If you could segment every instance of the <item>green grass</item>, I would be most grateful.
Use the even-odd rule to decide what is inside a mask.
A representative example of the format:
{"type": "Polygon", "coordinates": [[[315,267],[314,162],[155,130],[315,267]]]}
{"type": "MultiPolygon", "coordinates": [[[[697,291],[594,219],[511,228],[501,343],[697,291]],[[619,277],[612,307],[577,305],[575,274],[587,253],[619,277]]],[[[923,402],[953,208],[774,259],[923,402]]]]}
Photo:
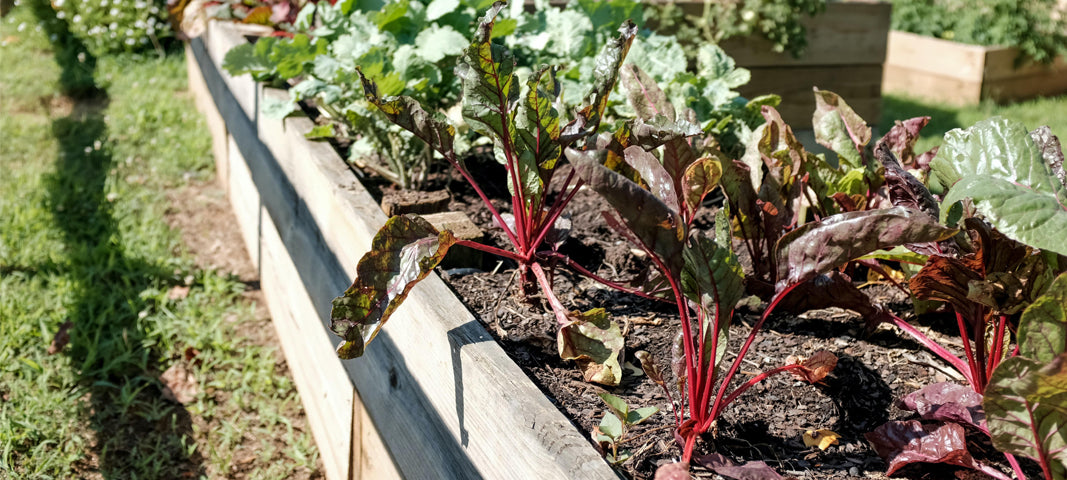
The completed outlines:
{"type": "Polygon", "coordinates": [[[1043,125],[1048,125],[1054,134],[1062,139],[1067,139],[1067,95],[1039,98],[1012,104],[998,105],[991,102],[986,102],[976,106],[956,107],[913,99],[895,95],[884,95],[883,100],[883,109],[881,122],[883,134],[893,125],[895,120],[902,120],[919,116],[931,116],[930,122],[922,131],[921,137],[915,148],[915,152],[924,152],[937,145],[941,144],[944,133],[955,128],[968,128],[977,122],[997,115],[1019,121],[1031,130],[1043,125]]]}
{"type": "Polygon", "coordinates": [[[183,54],[176,49],[165,56],[92,58],[52,15],[45,1],[24,2],[0,22],[0,56],[10,68],[0,69],[0,328],[0,478],[288,478],[321,476],[310,432],[294,426],[291,418],[300,414],[300,402],[291,379],[285,375],[281,353],[250,340],[249,331],[272,327],[254,316],[254,307],[241,297],[246,286],[233,277],[197,269],[191,259],[181,254],[180,236],[161,221],[169,203],[163,190],[211,178],[210,138],[187,93],[183,54]],[[162,398],[160,375],[190,348],[200,351],[188,364],[201,387],[195,399],[184,406],[162,398]],[[47,350],[61,324],[72,322],[69,344],[52,356],[47,350]],[[174,286],[190,286],[188,297],[174,299],[168,294],[174,286]]]}

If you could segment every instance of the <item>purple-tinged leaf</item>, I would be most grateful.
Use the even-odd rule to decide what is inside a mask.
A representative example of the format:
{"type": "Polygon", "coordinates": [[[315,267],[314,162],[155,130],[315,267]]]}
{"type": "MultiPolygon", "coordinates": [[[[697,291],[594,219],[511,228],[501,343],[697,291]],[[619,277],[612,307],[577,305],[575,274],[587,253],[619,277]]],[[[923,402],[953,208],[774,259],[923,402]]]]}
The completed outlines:
{"type": "Polygon", "coordinates": [[[816,109],[813,115],[812,124],[814,129],[816,141],[837,153],[840,159],[845,161],[851,168],[863,168],[865,163],[863,152],[872,137],[871,129],[861,117],[839,96],[832,92],[815,88],[816,109]]]}
{"type": "Polygon", "coordinates": [[[1011,479],[997,470],[983,464],[973,458],[967,449],[964,428],[957,423],[946,423],[924,424],[916,420],[889,422],[864,435],[875,451],[890,465],[886,473],[891,476],[901,468],[913,463],[942,463],[974,469],[1003,480],[1011,479]]]}
{"type": "Polygon", "coordinates": [[[611,320],[604,308],[596,308],[583,313],[573,312],[570,316],[571,322],[561,327],[557,335],[557,344],[560,357],[565,360],[574,360],[582,371],[585,381],[614,386],[621,381],[623,372],[620,363],[624,342],[621,330],[617,323],[611,320]]]}
{"type": "Polygon", "coordinates": [[[704,352],[704,363],[712,362],[718,366],[726,352],[731,316],[735,306],[744,294],[744,274],[742,268],[735,255],[727,248],[721,248],[713,239],[698,235],[691,239],[683,252],[685,262],[681,275],[683,294],[704,312],[704,321],[701,326],[704,343],[701,347],[704,352]],[[713,339],[718,348],[712,352],[713,339]],[[713,331],[717,325],[717,331],[713,331]]]}
{"type": "Polygon", "coordinates": [[[1019,325],[1018,340],[1020,351],[1020,355],[1043,362],[1051,362],[1057,355],[1067,352],[1067,272],[1057,277],[1044,294],[1035,301],[1024,311],[1019,325]]]}
{"type": "MultiPolygon", "coordinates": [[[[688,375],[686,362],[683,331],[679,329],[672,342],[671,351],[671,369],[676,379],[676,386],[680,395],[685,395],[686,389],[687,375],[688,375]]],[[[680,444],[685,444],[683,440],[680,444]]]]}
{"type": "Polygon", "coordinates": [[[638,118],[647,121],[657,116],[662,116],[671,121],[675,121],[676,115],[674,107],[666,95],[653,79],[634,64],[629,64],[621,68],[621,81],[623,86],[627,91],[629,102],[637,114],[638,118]]]}
{"type": "Polygon", "coordinates": [[[454,157],[454,145],[455,129],[441,114],[426,112],[416,99],[405,96],[385,98],[380,97],[375,82],[364,76],[361,70],[357,68],[364,90],[366,100],[377,107],[390,121],[407,130],[424,141],[447,158],[454,157]]]}
{"type": "Polygon", "coordinates": [[[871,252],[904,244],[938,241],[948,238],[957,232],[938,224],[937,220],[919,211],[900,207],[890,209],[850,212],[834,215],[817,222],[808,223],[783,236],[776,245],[778,272],[776,291],[782,291],[789,286],[803,282],[871,252]]]}
{"type": "Polygon", "coordinates": [[[686,170],[699,159],[697,152],[688,142],[686,138],[678,138],[670,140],[664,144],[662,156],[662,163],[664,168],[671,178],[673,182],[675,192],[684,192],[682,183],[686,170]]]}
{"type": "Polygon", "coordinates": [[[889,314],[882,305],[877,305],[865,294],[856,287],[848,276],[835,270],[832,270],[824,274],[818,275],[796,287],[779,303],[778,308],[795,313],[801,313],[813,310],[834,307],[843,308],[855,311],[864,319],[868,332],[873,332],[877,326],[890,320],[889,314]]]}
{"type": "Polygon", "coordinates": [[[561,135],[563,144],[567,145],[581,138],[594,133],[599,126],[610,95],[617,82],[620,69],[637,34],[639,28],[631,21],[627,20],[619,29],[619,37],[605,45],[594,61],[593,72],[594,83],[591,89],[584,98],[582,106],[575,111],[575,118],[563,128],[561,135]]]}
{"type": "Polygon", "coordinates": [[[373,238],[370,251],[362,257],[357,266],[357,277],[352,285],[340,296],[334,299],[331,314],[331,330],[343,338],[344,342],[338,348],[338,355],[345,360],[363,355],[366,346],[379,332],[392,313],[402,302],[415,284],[425,278],[440,262],[455,241],[450,231],[439,232],[425,220],[415,215],[404,215],[391,217],[373,238]]]}
{"type": "Polygon", "coordinates": [[[984,407],[994,447],[1004,452],[1030,457],[1039,463],[1047,480],[1062,480],[1067,478],[1067,353],[1061,353],[1049,363],[1043,363],[1029,358],[1015,357],[1005,360],[995,370],[985,391],[984,407]]]}
{"type": "Polygon", "coordinates": [[[892,147],[886,140],[888,136],[879,141],[874,151],[874,157],[885,167],[885,179],[893,206],[902,206],[919,210],[935,218],[940,219],[939,204],[922,182],[917,179],[904,169],[892,151],[892,147]]]}
{"type": "Polygon", "coordinates": [[[942,382],[928,385],[917,391],[906,395],[898,401],[898,406],[904,410],[915,411],[925,420],[936,420],[970,425],[979,429],[984,428],[985,416],[982,406],[982,395],[976,392],[970,387],[948,382],[942,382]]]}
{"type": "Polygon", "coordinates": [[[650,353],[644,350],[635,352],[634,356],[639,360],[641,367],[645,374],[651,380],[662,387],[665,383],[662,371],[661,370],[650,353]]]}
{"type": "Polygon", "coordinates": [[[737,464],[721,454],[715,453],[710,454],[694,456],[693,460],[697,463],[722,476],[737,480],[781,480],[784,478],[776,472],[768,465],[762,461],[750,461],[740,465],[737,464]]]}
{"type": "Polygon", "coordinates": [[[647,121],[637,118],[624,122],[612,135],[601,137],[605,139],[598,142],[597,148],[608,150],[622,157],[624,149],[631,146],[639,146],[649,151],[674,140],[683,139],[699,134],[700,130],[697,126],[688,122],[677,122],[671,121],[662,116],[658,116],[647,121]]]}
{"type": "Polygon", "coordinates": [[[891,153],[897,157],[903,166],[908,166],[912,168],[921,168],[917,165],[914,147],[920,136],[920,132],[928,123],[931,117],[925,116],[921,117],[916,117],[903,121],[895,121],[894,125],[879,142],[887,144],[891,153]]]}
{"type": "Polygon", "coordinates": [[[650,252],[655,254],[668,270],[670,275],[676,275],[680,272],[682,264],[682,251],[685,232],[685,226],[680,216],[673,210],[651,193],[625,177],[606,168],[597,161],[593,153],[567,149],[566,156],[575,167],[578,174],[589,186],[599,194],[620,214],[627,226],[644,247],[650,252]]]}
{"type": "Polygon", "coordinates": [[[651,153],[638,146],[632,146],[624,150],[624,159],[628,165],[637,171],[643,181],[649,186],[649,190],[662,202],[675,212],[681,213],[678,195],[674,187],[674,180],[664,168],[663,164],[651,153]]]}
{"type": "Polygon", "coordinates": [[[705,196],[718,187],[723,174],[722,165],[719,160],[706,156],[699,159],[687,168],[682,179],[682,193],[686,206],[690,212],[695,212],[700,206],[705,196]]]}

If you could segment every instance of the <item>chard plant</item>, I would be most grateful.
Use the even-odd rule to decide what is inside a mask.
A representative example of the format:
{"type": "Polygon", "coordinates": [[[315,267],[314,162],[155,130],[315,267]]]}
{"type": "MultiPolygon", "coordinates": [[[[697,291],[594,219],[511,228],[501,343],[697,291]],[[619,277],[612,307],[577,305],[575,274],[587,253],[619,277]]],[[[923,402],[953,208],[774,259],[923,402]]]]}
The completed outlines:
{"type": "Polygon", "coordinates": [[[587,144],[599,127],[609,94],[616,84],[619,70],[637,31],[630,21],[622,25],[619,36],[602,50],[595,63],[599,78],[570,122],[565,123],[556,107],[561,90],[553,67],[541,67],[522,80],[515,74],[516,60],[505,47],[492,41],[496,17],[506,4],[498,1],[481,20],[473,41],[457,61],[456,74],[462,82],[464,119],[471,128],[492,140],[497,160],[504,164],[511,201],[510,221],[493,206],[456,151],[456,128],[441,116],[424,110],[418,101],[407,96],[385,97],[365,72],[359,71],[367,100],[390,120],[424,141],[449,162],[472,186],[512,243],[510,250],[454,238],[449,231],[438,231],[417,215],[391,217],[375,237],[372,248],[359,263],[355,283],[333,302],[331,329],[345,339],[337,349],[341,358],[358,358],[414,285],[428,275],[452,245],[462,245],[517,261],[525,284],[539,286],[559,323],[559,352],[563,358],[577,360],[587,381],[617,385],[623,374],[619,363],[623,345],[620,329],[601,308],[582,313],[568,311],[555,296],[543,263],[560,261],[598,279],[551,247],[562,233],[554,225],[583,183],[572,170],[554,184],[564,147],[587,144]],[[560,185],[553,194],[550,185],[560,185]]]}
{"type": "MultiPolygon", "coordinates": [[[[597,143],[605,148],[597,152],[568,149],[566,155],[584,181],[607,201],[614,211],[604,214],[606,221],[649,257],[659,276],[644,289],[677,305],[681,328],[672,362],[680,397],[673,405],[678,437],[682,445],[681,464],[689,464],[698,437],[711,429],[726,407],[752,386],[773,374],[789,372],[811,383],[821,380],[836,365],[836,357],[828,352],[816,352],[812,357],[769,370],[736,386],[732,385],[742,361],[768,317],[791,291],[846,262],[875,250],[911,242],[937,241],[956,233],[918,211],[902,208],[841,213],[802,226],[782,236],[774,252],[779,265],[777,291],[763,315],[754,325],[732,361],[727,361],[727,345],[734,308],[744,294],[744,274],[732,249],[728,215],[720,210],[716,220],[718,231],[714,240],[696,232],[692,225],[704,197],[719,185],[726,159],[709,141],[697,137],[690,125],[679,117],[663,91],[638,69],[627,66],[623,79],[630,84],[630,100],[639,117],[614,134],[605,136],[597,143]]],[[[647,355],[639,357],[648,376],[670,393],[657,367],[647,355]]]]}
{"type": "MultiPolygon", "coordinates": [[[[1045,126],[1029,133],[1021,124],[996,117],[979,123],[969,129],[949,132],[940,151],[930,163],[929,190],[917,180],[898,184],[893,195],[893,203],[922,203],[931,218],[943,217],[948,224],[960,224],[964,233],[947,242],[912,245],[913,250],[931,252],[923,268],[909,281],[916,297],[946,302],[955,317],[965,357],[958,356],[895,316],[893,322],[962,374],[969,386],[942,383],[931,385],[902,399],[902,405],[928,421],[889,422],[867,436],[890,464],[890,473],[911,462],[945,462],[976,469],[1000,479],[1009,477],[971,458],[962,434],[964,424],[990,436],[993,432],[981,404],[992,387],[998,399],[1007,394],[1011,375],[1027,376],[1016,368],[1026,362],[1013,360],[1022,350],[1032,351],[1035,342],[1023,348],[1024,336],[1018,313],[1031,304],[1054,305],[1057,297],[1040,297],[1051,285],[1055,274],[1064,270],[1062,240],[1067,234],[1067,180],[1063,168],[1063,153],[1058,141],[1045,126]],[[931,192],[945,195],[940,210],[931,192]]],[[[1021,450],[1001,449],[1018,477],[1025,478],[1013,454],[1021,450]]],[[[1048,456],[1042,451],[1024,449],[1026,455],[1047,463],[1048,456]]],[[[1055,344],[1056,327],[1049,331],[1055,344]]]]}

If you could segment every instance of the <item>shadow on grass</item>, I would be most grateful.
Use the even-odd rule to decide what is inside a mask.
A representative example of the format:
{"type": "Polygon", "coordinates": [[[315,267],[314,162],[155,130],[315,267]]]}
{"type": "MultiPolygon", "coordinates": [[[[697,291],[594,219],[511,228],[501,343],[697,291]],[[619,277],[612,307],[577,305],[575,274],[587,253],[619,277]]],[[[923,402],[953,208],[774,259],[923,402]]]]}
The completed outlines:
{"type": "Polygon", "coordinates": [[[73,102],[70,115],[52,121],[52,132],[60,146],[53,173],[43,180],[57,227],[63,232],[67,255],[61,267],[75,286],[74,300],[68,309],[72,327],[66,352],[88,394],[88,405],[82,407],[97,435],[89,458],[73,468],[82,474],[98,472],[105,478],[196,478],[206,473],[198,454],[190,454],[192,426],[190,414],[180,406],[162,399],[157,360],[163,353],[156,350],[139,323],[143,312],[153,307],[141,293],[150,288],[167,288],[163,284],[175,276],[163,266],[128,255],[107,191],[107,179],[115,163],[104,144],[108,137],[104,114],[109,102],[108,94],[94,83],[96,60],[82,42],[71,35],[67,23],[57,18],[46,1],[32,0],[29,5],[51,40],[56,62],[62,69],[60,85],[73,102]]]}

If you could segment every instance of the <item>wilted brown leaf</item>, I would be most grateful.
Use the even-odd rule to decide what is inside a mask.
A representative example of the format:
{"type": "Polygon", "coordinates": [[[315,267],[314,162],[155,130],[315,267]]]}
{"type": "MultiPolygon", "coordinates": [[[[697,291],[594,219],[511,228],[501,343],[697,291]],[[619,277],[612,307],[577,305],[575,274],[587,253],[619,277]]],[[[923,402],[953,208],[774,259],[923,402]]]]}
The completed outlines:
{"type": "Polygon", "coordinates": [[[67,321],[61,324],[46,352],[51,355],[58,353],[66,346],[70,339],[69,330],[73,327],[73,323],[71,321],[67,321]]]}
{"type": "Polygon", "coordinates": [[[199,391],[198,382],[192,372],[187,369],[184,363],[178,362],[169,367],[160,377],[163,387],[162,394],[163,398],[183,404],[186,404],[194,400],[199,391]]]}
{"type": "Polygon", "coordinates": [[[791,356],[787,358],[787,365],[799,364],[800,368],[789,370],[789,373],[799,379],[809,383],[821,382],[836,366],[838,358],[833,354],[824,350],[820,350],[809,358],[805,358],[796,356],[791,356]]]}

